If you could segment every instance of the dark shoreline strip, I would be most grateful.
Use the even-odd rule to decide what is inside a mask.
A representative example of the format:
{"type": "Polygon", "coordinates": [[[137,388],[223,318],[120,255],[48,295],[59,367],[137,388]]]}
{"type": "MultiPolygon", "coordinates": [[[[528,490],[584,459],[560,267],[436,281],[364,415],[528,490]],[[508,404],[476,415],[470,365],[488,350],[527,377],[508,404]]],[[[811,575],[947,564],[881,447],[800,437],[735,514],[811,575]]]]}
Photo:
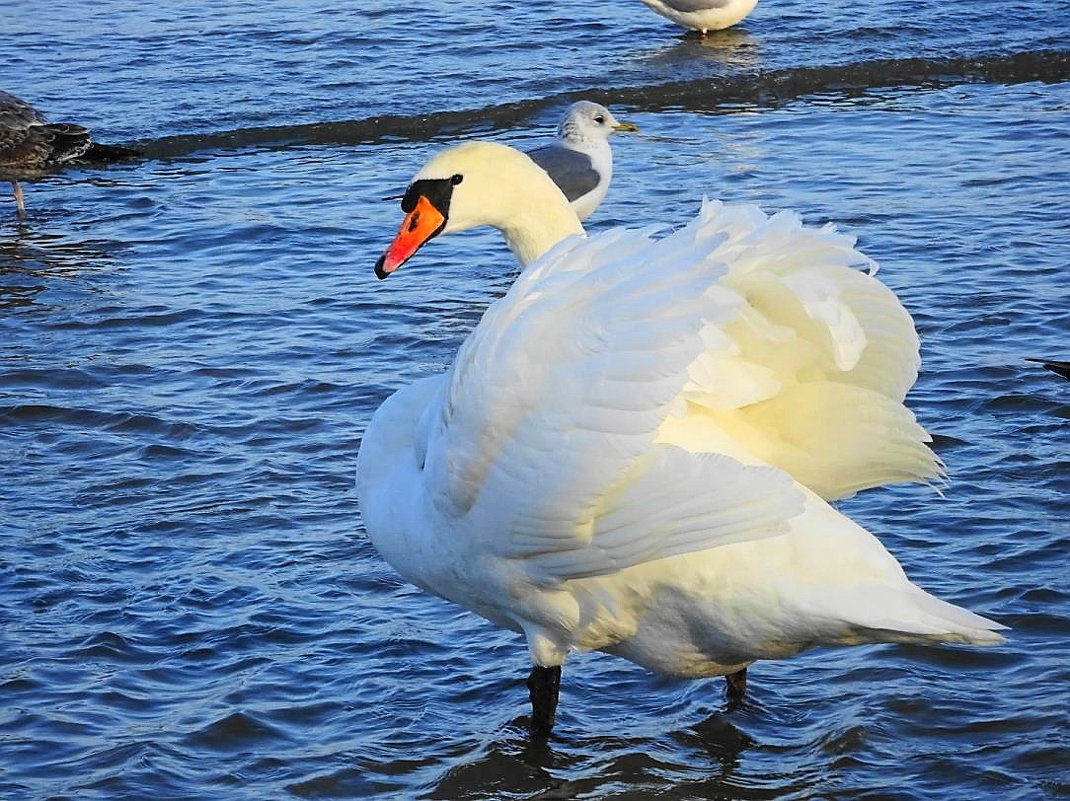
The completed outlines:
{"type": "Polygon", "coordinates": [[[418,141],[480,129],[494,130],[514,127],[547,108],[582,98],[648,111],[670,108],[713,110],[722,105],[746,105],[752,107],[772,107],[813,93],[848,92],[891,86],[916,86],[936,88],[967,83],[995,83],[1058,82],[1070,80],[1070,51],[1041,51],[1000,56],[970,57],[936,60],[921,58],[894,59],[836,66],[792,68],[637,87],[579,90],[539,99],[458,111],[447,111],[418,116],[387,115],[355,120],[259,128],[194,135],[179,135],[135,144],[150,158],[172,158],[200,152],[247,147],[280,147],[315,144],[339,145],[373,143],[393,138],[408,141],[418,141]]]}

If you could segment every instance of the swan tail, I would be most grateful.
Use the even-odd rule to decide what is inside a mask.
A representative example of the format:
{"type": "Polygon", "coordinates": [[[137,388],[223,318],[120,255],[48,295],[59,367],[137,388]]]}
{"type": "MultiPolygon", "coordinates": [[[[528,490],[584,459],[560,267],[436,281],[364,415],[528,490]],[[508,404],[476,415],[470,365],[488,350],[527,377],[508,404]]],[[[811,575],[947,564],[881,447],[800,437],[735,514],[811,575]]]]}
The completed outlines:
{"type": "Polygon", "coordinates": [[[852,642],[894,642],[925,645],[942,644],[997,645],[1006,640],[999,632],[1008,629],[1004,625],[940,599],[911,584],[905,588],[890,587],[870,588],[861,604],[855,598],[851,624],[856,630],[852,642]]]}

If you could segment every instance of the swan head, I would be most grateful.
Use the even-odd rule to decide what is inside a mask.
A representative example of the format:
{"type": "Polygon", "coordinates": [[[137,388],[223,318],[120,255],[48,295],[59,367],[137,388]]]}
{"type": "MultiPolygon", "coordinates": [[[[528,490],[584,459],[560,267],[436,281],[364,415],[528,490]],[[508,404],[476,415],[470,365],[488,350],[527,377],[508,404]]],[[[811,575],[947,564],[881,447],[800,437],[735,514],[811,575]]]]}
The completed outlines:
{"type": "Polygon", "coordinates": [[[469,142],[449,148],[432,158],[414,177],[402,199],[401,208],[406,215],[395,238],[375,267],[376,276],[383,279],[403,265],[425,244],[436,236],[488,225],[501,230],[520,261],[525,266],[566,236],[584,232],[566,198],[545,172],[525,154],[507,146],[485,142],[469,142]]]}
{"type": "Polygon", "coordinates": [[[588,141],[605,141],[616,131],[638,131],[635,125],[618,121],[606,107],[590,101],[578,101],[569,107],[559,125],[557,133],[560,139],[571,143],[578,144],[588,141]]]}

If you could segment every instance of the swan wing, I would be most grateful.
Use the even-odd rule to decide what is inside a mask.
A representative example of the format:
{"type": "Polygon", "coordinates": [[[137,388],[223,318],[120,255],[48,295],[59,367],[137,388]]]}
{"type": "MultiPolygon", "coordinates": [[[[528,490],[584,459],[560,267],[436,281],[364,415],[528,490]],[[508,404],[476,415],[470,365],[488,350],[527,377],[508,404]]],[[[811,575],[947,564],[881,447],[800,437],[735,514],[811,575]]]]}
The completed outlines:
{"type": "Polygon", "coordinates": [[[693,238],[715,244],[709,256],[732,265],[721,284],[742,299],[732,320],[704,329],[705,351],[689,368],[691,380],[684,395],[713,424],[718,425],[751,450],[757,459],[781,468],[829,501],[848,496],[859,490],[895,482],[933,482],[943,478],[942,463],[927,445],[931,438],[902,401],[919,374],[919,341],[911,318],[893,292],[875,278],[876,265],[854,248],[854,239],[831,228],[806,228],[792,211],[769,216],[753,205],[706,201],[696,224],[689,226],[693,238]]]}
{"type": "Polygon", "coordinates": [[[731,320],[740,299],[718,285],[729,265],[708,257],[710,245],[676,234],[655,242],[648,232],[614,230],[588,239],[567,239],[521,276],[506,295],[492,306],[462,348],[439,397],[424,421],[425,472],[432,503],[454,536],[470,541],[475,552],[524,561],[531,572],[556,580],[604,574],[656,558],[779,533],[803,503],[789,476],[776,469],[746,466],[725,455],[694,453],[668,444],[654,445],[654,436],[667,415],[679,410],[690,364],[704,351],[703,328],[731,320]]]}
{"type": "Polygon", "coordinates": [[[429,501],[448,532],[473,544],[473,552],[525,560],[551,578],[589,577],[653,559],[777,533],[797,510],[792,478],[829,500],[894,480],[921,481],[940,475],[940,463],[924,444],[928,437],[901,400],[917,373],[918,343],[911,319],[891,291],[857,267],[868,263],[848,238],[828,229],[806,229],[794,214],[766,215],[754,205],[706,202],[696,221],[658,241],[647,231],[616,230],[561,243],[521,275],[505,297],[490,307],[422,416],[417,449],[429,501]]]}
{"type": "Polygon", "coordinates": [[[546,575],[561,579],[574,579],[607,574],[664,557],[706,550],[712,547],[786,533],[788,520],[803,511],[803,497],[787,474],[773,468],[743,465],[732,457],[709,453],[697,454],[659,443],[640,459],[583,514],[566,539],[558,538],[549,549],[544,536],[527,532],[513,540],[513,556],[524,558],[546,575]]]}

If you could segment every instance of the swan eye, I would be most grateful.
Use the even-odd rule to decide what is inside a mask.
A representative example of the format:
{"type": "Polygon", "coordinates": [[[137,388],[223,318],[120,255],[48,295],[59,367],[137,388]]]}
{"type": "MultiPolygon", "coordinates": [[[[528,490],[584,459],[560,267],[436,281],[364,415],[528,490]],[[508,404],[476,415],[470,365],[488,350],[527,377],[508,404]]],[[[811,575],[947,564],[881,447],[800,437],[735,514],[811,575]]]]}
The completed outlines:
{"type": "Polygon", "coordinates": [[[605,123],[605,118],[603,115],[599,115],[594,118],[597,123],[601,125],[605,123]]]}
{"type": "Polygon", "coordinates": [[[464,176],[460,174],[454,174],[450,179],[450,183],[454,186],[460,184],[464,180],[464,176]]]}

